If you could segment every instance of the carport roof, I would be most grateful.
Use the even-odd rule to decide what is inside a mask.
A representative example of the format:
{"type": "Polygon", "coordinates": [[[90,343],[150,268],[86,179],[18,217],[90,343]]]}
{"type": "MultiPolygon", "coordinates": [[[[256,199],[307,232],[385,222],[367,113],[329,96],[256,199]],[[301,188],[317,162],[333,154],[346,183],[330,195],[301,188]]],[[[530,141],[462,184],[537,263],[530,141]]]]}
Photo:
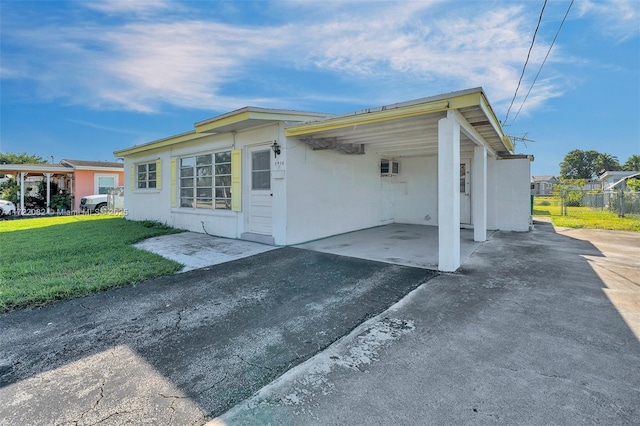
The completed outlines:
{"type": "MultiPolygon", "coordinates": [[[[482,89],[479,87],[375,108],[371,108],[351,113],[328,117],[300,124],[290,124],[285,129],[285,135],[291,137],[298,136],[307,141],[311,139],[318,141],[316,145],[329,144],[347,146],[365,145],[366,149],[396,157],[437,153],[437,128],[439,119],[446,117],[447,111],[456,110],[461,118],[469,124],[467,133],[478,135],[485,141],[492,152],[498,155],[507,155],[513,153],[513,145],[509,137],[505,135],[482,89]]],[[[469,137],[463,135],[461,142],[469,147],[474,145],[469,137]]]]}
{"type": "Polygon", "coordinates": [[[491,154],[506,155],[513,153],[513,144],[503,131],[499,122],[485,96],[482,88],[474,88],[375,108],[371,108],[342,115],[254,107],[249,106],[194,123],[195,130],[117,151],[113,154],[121,157],[195,140],[212,134],[238,131],[261,125],[278,122],[286,122],[285,135],[290,137],[317,138],[323,143],[333,143],[346,148],[367,145],[367,149],[397,157],[415,155],[431,155],[437,153],[437,130],[438,120],[446,116],[448,110],[456,110],[465,125],[461,139],[461,150],[469,149],[475,145],[470,136],[485,141],[491,154]]]}

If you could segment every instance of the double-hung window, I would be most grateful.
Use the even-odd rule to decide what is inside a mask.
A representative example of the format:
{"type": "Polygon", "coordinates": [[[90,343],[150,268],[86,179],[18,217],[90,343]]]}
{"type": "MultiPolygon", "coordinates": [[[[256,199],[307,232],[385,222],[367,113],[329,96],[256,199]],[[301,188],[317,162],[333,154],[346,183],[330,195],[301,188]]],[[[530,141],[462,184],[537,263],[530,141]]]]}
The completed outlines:
{"type": "Polygon", "coordinates": [[[139,189],[156,188],[157,179],[156,168],[156,162],[150,162],[152,163],[137,164],[137,188],[139,189]]]}
{"type": "Polygon", "coordinates": [[[216,153],[187,157],[179,159],[179,185],[180,207],[186,208],[231,209],[231,151],[225,151],[216,153]]]}
{"type": "Polygon", "coordinates": [[[116,187],[117,176],[97,176],[97,194],[108,194],[109,189],[116,187]]]}

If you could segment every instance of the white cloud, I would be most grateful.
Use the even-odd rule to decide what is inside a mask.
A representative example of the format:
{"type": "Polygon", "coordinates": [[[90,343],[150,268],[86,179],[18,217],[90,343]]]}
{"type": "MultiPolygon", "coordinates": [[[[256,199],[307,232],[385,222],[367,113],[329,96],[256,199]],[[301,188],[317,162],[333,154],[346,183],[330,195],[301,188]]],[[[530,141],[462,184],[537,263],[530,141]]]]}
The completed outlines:
{"type": "Polygon", "coordinates": [[[173,9],[179,6],[177,4],[167,0],[100,0],[98,1],[86,1],[80,2],[81,5],[89,9],[112,15],[115,14],[146,14],[159,11],[173,9]]]}
{"type": "Polygon", "coordinates": [[[579,16],[591,15],[596,21],[598,30],[604,35],[616,39],[621,42],[640,35],[640,2],[637,0],[618,0],[596,1],[587,0],[585,1],[577,2],[579,16]]]}
{"type": "MultiPolygon", "coordinates": [[[[92,107],[150,112],[160,110],[164,104],[182,107],[222,110],[240,107],[249,104],[259,105],[264,99],[243,99],[223,94],[225,85],[249,79],[256,66],[270,63],[302,72],[309,70],[340,74],[357,82],[385,80],[397,81],[398,90],[413,93],[418,97],[433,94],[438,90],[448,91],[483,86],[495,104],[504,105],[513,95],[530,42],[531,18],[522,7],[513,6],[449,12],[449,6],[436,11],[437,2],[364,3],[356,2],[326,2],[324,14],[304,14],[283,24],[243,26],[199,19],[148,20],[114,25],[78,23],[65,26],[43,26],[36,29],[21,29],[11,34],[30,47],[41,48],[35,60],[20,70],[39,83],[42,95],[92,107]],[[430,87],[421,92],[415,88],[430,87]]],[[[105,12],[147,11],[173,7],[172,3],[161,1],[108,1],[89,3],[91,8],[105,12]]],[[[533,96],[527,102],[527,108],[535,107],[550,98],[561,94],[560,77],[540,81],[533,96]]],[[[546,52],[546,47],[534,49],[530,64],[536,70],[546,52]]],[[[327,96],[321,93],[313,95],[314,87],[303,88],[311,97],[327,96]]],[[[273,99],[289,97],[287,93],[270,93],[273,99]]],[[[297,7],[297,3],[284,3],[289,12],[297,7]]]]}

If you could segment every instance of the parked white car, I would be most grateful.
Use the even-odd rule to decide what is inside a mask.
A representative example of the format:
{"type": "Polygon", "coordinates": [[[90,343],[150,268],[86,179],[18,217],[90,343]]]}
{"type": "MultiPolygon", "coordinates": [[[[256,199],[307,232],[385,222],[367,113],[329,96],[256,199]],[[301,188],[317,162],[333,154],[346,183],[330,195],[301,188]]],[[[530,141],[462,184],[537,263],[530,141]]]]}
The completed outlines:
{"type": "Polygon", "coordinates": [[[0,200],[0,216],[9,215],[14,215],[16,212],[16,207],[14,203],[6,200],[0,200]]]}
{"type": "Polygon", "coordinates": [[[80,206],[81,210],[85,210],[93,213],[94,212],[107,213],[107,194],[98,194],[87,196],[82,198],[80,202],[80,206]]]}

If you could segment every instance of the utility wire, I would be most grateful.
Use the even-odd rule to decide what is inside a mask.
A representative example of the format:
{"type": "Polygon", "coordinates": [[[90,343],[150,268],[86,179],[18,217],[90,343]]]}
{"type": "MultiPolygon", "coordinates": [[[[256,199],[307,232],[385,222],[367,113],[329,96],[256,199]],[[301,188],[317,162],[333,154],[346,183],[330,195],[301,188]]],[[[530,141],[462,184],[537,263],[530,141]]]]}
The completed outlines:
{"type": "MultiPolygon", "coordinates": [[[[547,58],[548,58],[556,40],[574,2],[574,0],[571,0],[566,12],[558,29],[552,42],[542,63],[522,103],[515,116],[512,120],[511,124],[513,124],[517,118],[525,103],[542,70],[542,69],[546,62],[547,58]]],[[[505,126],[506,124],[506,117],[505,119],[505,126]]]]}
{"type": "Polygon", "coordinates": [[[507,113],[503,122],[506,123],[511,109],[515,100],[525,72],[530,56],[531,52],[533,48],[538,30],[540,26],[544,10],[547,4],[547,0],[545,0],[541,10],[537,25],[535,30],[525,63],[524,64],[520,78],[515,92],[512,100],[508,109],[507,113]]]}

